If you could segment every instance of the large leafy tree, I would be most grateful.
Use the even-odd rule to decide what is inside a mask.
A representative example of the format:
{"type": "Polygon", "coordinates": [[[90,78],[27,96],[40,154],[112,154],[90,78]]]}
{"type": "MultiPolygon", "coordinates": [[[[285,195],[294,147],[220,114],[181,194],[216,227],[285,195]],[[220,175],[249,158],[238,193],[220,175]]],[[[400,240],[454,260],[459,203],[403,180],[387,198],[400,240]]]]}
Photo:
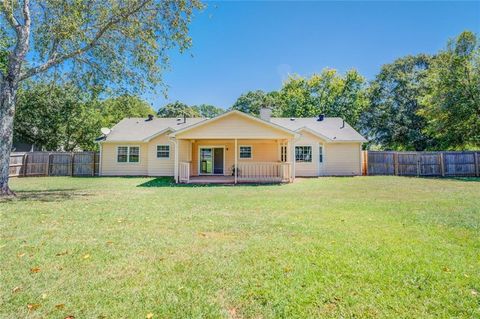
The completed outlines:
{"type": "Polygon", "coordinates": [[[478,37],[471,32],[466,31],[459,35],[456,39],[449,42],[446,49],[440,52],[431,65],[427,80],[428,92],[422,100],[424,107],[419,112],[427,121],[425,132],[437,140],[441,149],[457,149],[480,148],[480,45],[478,37]]]}
{"type": "Polygon", "coordinates": [[[225,110],[220,108],[213,105],[205,104],[200,104],[202,105],[198,105],[192,106],[192,109],[199,113],[201,117],[203,117],[212,118],[221,114],[225,112],[225,110]]]}
{"type": "Polygon", "coordinates": [[[278,96],[278,92],[271,92],[267,93],[261,90],[254,91],[250,91],[241,95],[236,101],[230,109],[241,111],[245,113],[253,115],[258,116],[260,112],[260,108],[265,107],[271,108],[275,115],[277,113],[277,109],[280,103],[278,96]]]}
{"type": "Polygon", "coordinates": [[[415,150],[420,151],[434,146],[434,141],[422,132],[426,124],[426,119],[416,113],[421,109],[420,98],[426,94],[426,87],[425,83],[432,57],[424,54],[413,56],[407,56],[396,60],[392,63],[383,66],[380,72],[370,84],[369,93],[369,105],[361,117],[361,127],[364,134],[369,137],[372,144],[378,145],[385,149],[402,150],[415,150]]]}
{"type": "Polygon", "coordinates": [[[94,0],[61,1],[51,0],[11,0],[0,2],[0,28],[8,37],[12,44],[8,49],[8,64],[0,73],[0,195],[13,195],[8,186],[9,159],[12,142],[17,90],[21,81],[43,73],[51,73],[70,74],[71,78],[79,79],[84,83],[99,81],[140,90],[148,84],[161,82],[162,70],[167,61],[167,52],[171,47],[187,48],[190,44],[188,33],[188,23],[195,8],[201,8],[201,3],[197,0],[114,0],[108,1],[94,0]]]}
{"type": "Polygon", "coordinates": [[[45,83],[29,83],[22,86],[18,93],[16,112],[16,119],[14,127],[14,136],[15,140],[27,142],[41,147],[47,150],[55,150],[72,151],[77,149],[88,150],[95,149],[94,139],[98,134],[101,124],[101,116],[93,100],[77,86],[70,84],[60,85],[53,83],[45,83]]]}
{"type": "Polygon", "coordinates": [[[166,105],[162,107],[158,110],[157,115],[160,117],[166,118],[181,117],[185,116],[186,117],[199,117],[201,116],[198,110],[194,109],[186,104],[178,101],[174,101],[176,102],[166,104],[166,105]]]}
{"type": "Polygon", "coordinates": [[[109,98],[99,103],[99,108],[102,120],[102,125],[106,127],[110,127],[114,125],[124,118],[129,117],[145,117],[145,118],[149,115],[153,115],[156,113],[151,106],[147,102],[136,96],[128,94],[124,94],[116,97],[109,98]]]}
{"type": "Polygon", "coordinates": [[[207,104],[196,105],[190,106],[186,104],[179,101],[174,101],[176,102],[166,104],[158,110],[157,115],[160,117],[168,118],[169,117],[184,117],[182,116],[191,117],[206,117],[211,118],[223,114],[224,110],[215,106],[207,104]]]}
{"type": "Polygon", "coordinates": [[[366,83],[364,78],[355,70],[350,70],[343,75],[332,69],[325,69],[319,74],[315,74],[309,78],[297,76],[291,76],[284,84],[280,91],[281,109],[280,115],[287,117],[313,117],[322,113],[328,116],[336,116],[341,117],[354,126],[356,127],[361,113],[366,107],[368,103],[366,92],[366,83]]]}

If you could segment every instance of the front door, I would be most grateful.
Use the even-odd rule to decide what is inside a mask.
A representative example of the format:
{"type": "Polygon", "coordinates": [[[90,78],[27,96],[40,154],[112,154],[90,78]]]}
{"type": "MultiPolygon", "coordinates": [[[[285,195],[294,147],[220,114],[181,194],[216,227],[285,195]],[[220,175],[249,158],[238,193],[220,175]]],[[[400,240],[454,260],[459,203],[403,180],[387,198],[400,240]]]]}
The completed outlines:
{"type": "Polygon", "coordinates": [[[223,176],[224,170],[223,166],[224,162],[224,149],[222,148],[214,148],[213,171],[214,174],[222,174],[223,176]]]}
{"type": "Polygon", "coordinates": [[[212,147],[201,147],[199,150],[199,174],[203,175],[218,174],[222,174],[223,176],[224,170],[224,148],[212,147]]]}

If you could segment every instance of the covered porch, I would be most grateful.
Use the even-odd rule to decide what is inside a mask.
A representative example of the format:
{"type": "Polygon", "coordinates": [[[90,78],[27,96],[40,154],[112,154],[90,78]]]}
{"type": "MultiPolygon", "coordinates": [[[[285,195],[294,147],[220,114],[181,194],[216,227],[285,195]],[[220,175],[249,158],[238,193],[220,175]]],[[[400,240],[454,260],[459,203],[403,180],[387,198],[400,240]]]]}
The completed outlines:
{"type": "Polygon", "coordinates": [[[269,122],[238,111],[231,111],[217,117],[196,124],[182,130],[176,131],[170,135],[175,144],[175,180],[180,183],[188,183],[192,181],[208,181],[232,179],[234,184],[244,182],[258,183],[291,182],[295,175],[294,151],[294,140],[299,134],[269,122]]]}
{"type": "Polygon", "coordinates": [[[290,183],[294,177],[291,161],[292,155],[292,144],[289,140],[263,139],[182,139],[177,141],[179,146],[178,174],[175,179],[181,183],[197,183],[201,184],[212,183],[228,184],[245,183],[290,183]]]}

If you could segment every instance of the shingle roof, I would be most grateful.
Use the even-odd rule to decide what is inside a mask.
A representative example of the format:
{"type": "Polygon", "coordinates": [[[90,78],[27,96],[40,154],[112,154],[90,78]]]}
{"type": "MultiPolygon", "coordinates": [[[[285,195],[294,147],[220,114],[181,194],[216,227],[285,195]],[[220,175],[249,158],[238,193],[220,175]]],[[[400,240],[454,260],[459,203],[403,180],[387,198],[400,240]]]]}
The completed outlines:
{"type": "Polygon", "coordinates": [[[366,142],[366,139],[347,123],[344,123],[342,118],[338,117],[325,117],[323,121],[317,121],[317,118],[271,118],[271,122],[294,131],[296,131],[302,128],[307,128],[334,141],[351,141],[366,142]],[[342,129],[343,123],[345,124],[342,129]]]}
{"type": "Polygon", "coordinates": [[[204,118],[186,118],[185,124],[182,117],[179,121],[177,118],[156,118],[147,122],[145,118],[125,118],[113,127],[110,134],[106,138],[107,141],[136,142],[142,141],[154,135],[167,129],[171,129],[175,131],[180,129],[197,123],[206,119],[204,118]]]}
{"type": "MultiPolygon", "coordinates": [[[[112,128],[105,140],[117,142],[136,142],[145,141],[155,135],[168,129],[176,131],[206,120],[206,118],[186,118],[186,123],[183,122],[183,118],[179,120],[176,118],[156,118],[147,122],[145,118],[126,118],[121,121],[112,128]]],[[[347,141],[366,142],[366,140],[354,129],[345,121],[345,125],[342,129],[343,122],[343,118],[333,117],[325,117],[323,121],[319,121],[315,118],[294,118],[293,120],[289,118],[271,118],[272,123],[293,131],[297,131],[303,128],[306,128],[333,141],[347,141]]]]}

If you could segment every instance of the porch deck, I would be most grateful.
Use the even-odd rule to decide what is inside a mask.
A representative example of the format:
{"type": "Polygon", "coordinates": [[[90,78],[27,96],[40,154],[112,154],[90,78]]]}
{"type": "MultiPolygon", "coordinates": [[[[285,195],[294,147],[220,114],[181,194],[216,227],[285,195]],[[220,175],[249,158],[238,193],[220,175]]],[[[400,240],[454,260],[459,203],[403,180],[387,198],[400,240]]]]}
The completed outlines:
{"type": "MultiPolygon", "coordinates": [[[[234,176],[226,176],[216,175],[214,176],[190,176],[188,183],[191,184],[234,184],[234,176]]],[[[261,177],[253,178],[254,177],[246,179],[238,179],[237,183],[280,183],[282,182],[281,178],[272,178],[274,177],[266,178],[261,177]]]]}

